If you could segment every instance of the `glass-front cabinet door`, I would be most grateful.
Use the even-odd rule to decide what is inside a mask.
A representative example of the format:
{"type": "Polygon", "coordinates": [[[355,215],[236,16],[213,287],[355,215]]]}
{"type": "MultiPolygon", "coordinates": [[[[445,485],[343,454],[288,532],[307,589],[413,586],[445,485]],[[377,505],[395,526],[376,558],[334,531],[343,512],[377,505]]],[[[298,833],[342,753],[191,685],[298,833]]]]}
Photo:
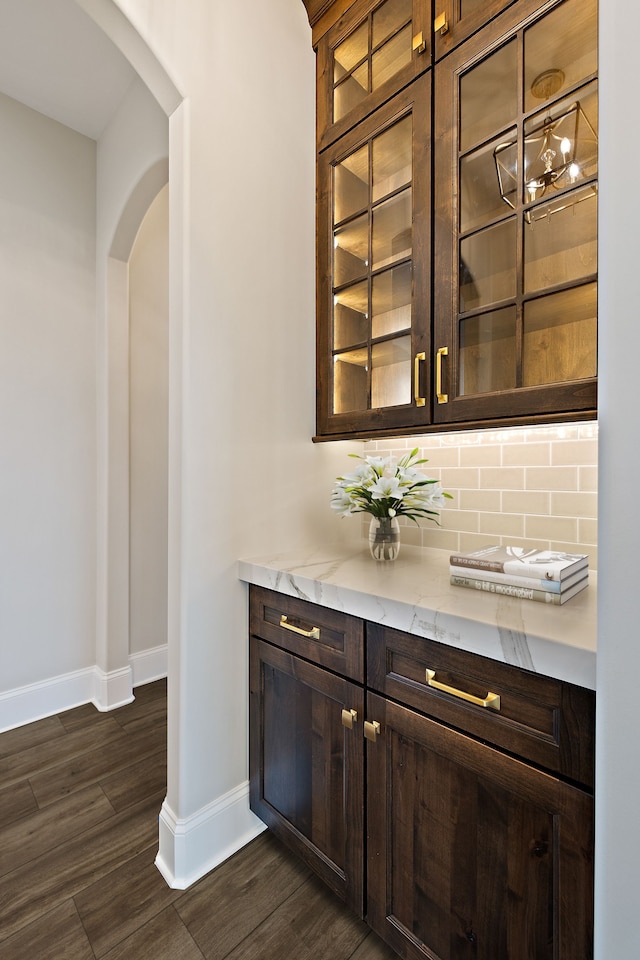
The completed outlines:
{"type": "Polygon", "coordinates": [[[519,2],[435,67],[436,117],[434,303],[435,423],[480,421],[484,419],[592,411],[596,409],[597,237],[597,0],[563,0],[536,13],[540,2],[519,2]]]}
{"type": "Polygon", "coordinates": [[[430,321],[430,74],[424,75],[320,156],[318,171],[318,435],[350,434],[369,429],[389,429],[424,422],[429,389],[427,329],[430,321]]]}
{"type": "Polygon", "coordinates": [[[317,125],[320,150],[335,140],[427,69],[431,63],[430,5],[426,0],[360,0],[348,8],[346,12],[321,39],[317,50],[318,78],[317,125]]]}

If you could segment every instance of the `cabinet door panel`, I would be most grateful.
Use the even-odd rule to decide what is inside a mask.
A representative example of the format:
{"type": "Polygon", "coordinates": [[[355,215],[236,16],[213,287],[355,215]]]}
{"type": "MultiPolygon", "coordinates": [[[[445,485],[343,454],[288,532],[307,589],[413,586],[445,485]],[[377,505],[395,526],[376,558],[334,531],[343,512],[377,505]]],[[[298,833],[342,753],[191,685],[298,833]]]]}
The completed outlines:
{"type": "Polygon", "coordinates": [[[317,129],[318,151],[324,149],[360,122],[431,66],[430,21],[430,4],[423,0],[357,0],[337,19],[317,44],[317,129]]]}
{"type": "Polygon", "coordinates": [[[432,420],[437,424],[480,424],[490,420],[582,416],[593,416],[596,409],[597,343],[597,0],[559,0],[541,5],[538,0],[519,0],[435,66],[435,184],[452,183],[452,189],[435,191],[434,278],[434,354],[438,356],[438,395],[432,420]]]}
{"type": "Polygon", "coordinates": [[[592,798],[583,792],[423,716],[374,695],[368,695],[367,716],[381,723],[379,740],[367,744],[368,836],[368,922],[402,957],[438,960],[586,960],[592,956],[592,798]]]}
{"type": "Polygon", "coordinates": [[[250,808],[320,876],[342,900],[362,916],[363,830],[363,739],[362,735],[363,693],[362,688],[253,637],[250,646],[250,808]],[[351,729],[342,724],[342,710],[357,712],[351,729]]]}
{"type": "Polygon", "coordinates": [[[378,428],[392,429],[428,423],[430,382],[427,362],[430,319],[430,105],[431,75],[426,73],[318,157],[317,316],[317,433],[320,438],[354,434],[367,435],[378,428]]]}

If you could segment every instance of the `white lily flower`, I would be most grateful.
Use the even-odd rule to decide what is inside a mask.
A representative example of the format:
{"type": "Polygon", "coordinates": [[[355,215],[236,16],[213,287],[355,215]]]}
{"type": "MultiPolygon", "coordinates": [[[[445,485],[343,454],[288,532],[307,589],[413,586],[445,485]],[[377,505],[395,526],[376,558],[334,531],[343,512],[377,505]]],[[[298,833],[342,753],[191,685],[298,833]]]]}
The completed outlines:
{"type": "Polygon", "coordinates": [[[364,512],[379,518],[405,516],[417,523],[419,519],[427,519],[437,523],[436,516],[449,496],[435,479],[426,476],[414,466],[428,461],[418,458],[418,447],[395,463],[391,457],[356,457],[360,462],[351,473],[338,478],[334,485],[331,498],[331,508],[340,516],[364,512]]]}

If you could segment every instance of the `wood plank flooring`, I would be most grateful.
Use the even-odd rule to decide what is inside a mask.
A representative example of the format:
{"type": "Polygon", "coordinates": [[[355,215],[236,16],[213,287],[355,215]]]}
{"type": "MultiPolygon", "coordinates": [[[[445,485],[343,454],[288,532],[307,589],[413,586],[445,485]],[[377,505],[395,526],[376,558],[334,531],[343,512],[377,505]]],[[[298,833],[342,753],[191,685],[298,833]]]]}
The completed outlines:
{"type": "Polygon", "coordinates": [[[159,681],[137,689],[135,702],[105,715],[87,705],[0,735],[0,955],[3,960],[286,960],[394,960],[395,955],[267,831],[187,891],[170,890],[153,864],[157,851],[158,815],[166,790],[166,683],[159,681]]]}

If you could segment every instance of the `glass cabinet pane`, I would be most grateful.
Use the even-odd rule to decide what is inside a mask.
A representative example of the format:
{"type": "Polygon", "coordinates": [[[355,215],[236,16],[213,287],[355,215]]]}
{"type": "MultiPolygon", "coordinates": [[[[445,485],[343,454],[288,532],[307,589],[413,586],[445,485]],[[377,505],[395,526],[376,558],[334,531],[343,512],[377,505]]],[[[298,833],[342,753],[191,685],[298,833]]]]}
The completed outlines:
{"type": "Polygon", "coordinates": [[[570,281],[576,281],[595,274],[597,270],[597,193],[592,185],[537,206],[533,211],[529,223],[524,225],[524,289],[527,293],[570,281]]]}
{"type": "Polygon", "coordinates": [[[516,256],[516,238],[517,222],[514,217],[507,221],[475,234],[462,241],[460,245],[459,281],[460,293],[460,312],[464,312],[504,300],[515,297],[517,289],[516,256]]]}
{"type": "Polygon", "coordinates": [[[401,258],[411,256],[412,232],[412,221],[411,190],[407,189],[401,193],[382,203],[374,209],[372,228],[372,269],[378,269],[401,258]]]}
{"type": "Polygon", "coordinates": [[[368,56],[368,24],[365,22],[345,38],[334,50],[334,82],[339,82],[363,60],[368,56]]]}
{"type": "Polygon", "coordinates": [[[334,92],[334,119],[339,120],[363,101],[368,94],[369,83],[368,78],[368,62],[357,69],[337,86],[334,92]]]}
{"type": "Polygon", "coordinates": [[[462,76],[460,83],[460,148],[464,153],[471,147],[495,135],[501,130],[512,125],[518,108],[517,57],[517,43],[513,41],[508,43],[462,76]]]}
{"type": "Polygon", "coordinates": [[[464,232],[482,225],[507,213],[506,205],[515,208],[517,189],[517,135],[515,129],[511,129],[506,134],[463,157],[460,163],[460,229],[464,232]]]}
{"type": "Polygon", "coordinates": [[[533,202],[546,196],[551,192],[579,185],[584,180],[597,175],[597,85],[593,82],[578,91],[574,97],[560,102],[531,117],[524,126],[524,202],[533,202]]]}
{"type": "Polygon", "coordinates": [[[571,290],[567,290],[534,300],[524,304],[524,382],[526,386],[594,377],[597,372],[596,337],[597,317],[597,298],[596,283],[591,283],[571,290]]]}
{"type": "Polygon", "coordinates": [[[372,140],[372,201],[376,201],[411,182],[412,174],[412,118],[408,116],[372,140]]]}
{"type": "Polygon", "coordinates": [[[411,61],[412,53],[412,34],[411,27],[407,26],[402,31],[392,38],[382,47],[372,55],[372,90],[376,89],[396,74],[400,69],[411,61]]]}
{"type": "Polygon", "coordinates": [[[335,232],[334,237],[334,286],[339,286],[362,276],[367,273],[369,254],[369,229],[368,216],[362,216],[335,232]]]}
{"type": "Polygon", "coordinates": [[[333,348],[338,350],[368,341],[370,333],[368,298],[368,285],[366,281],[343,289],[334,298],[333,321],[333,348]]]}
{"type": "Polygon", "coordinates": [[[377,338],[411,328],[411,294],[412,272],[410,263],[405,263],[400,266],[393,268],[375,276],[372,281],[372,337],[377,338]]]}
{"type": "Polygon", "coordinates": [[[567,90],[596,73],[597,69],[597,0],[567,0],[533,25],[525,32],[524,45],[525,80],[525,98],[524,108],[527,113],[539,107],[546,101],[560,97],[567,90]]]}
{"type": "Polygon", "coordinates": [[[368,408],[368,351],[366,347],[336,355],[334,359],[334,400],[333,405],[335,414],[354,412],[368,408]]]}
{"type": "Polygon", "coordinates": [[[460,395],[476,394],[511,389],[516,386],[516,310],[514,306],[505,309],[460,321],[460,395]]]}
{"type": "Polygon", "coordinates": [[[387,39],[412,18],[412,0],[388,0],[373,13],[372,22],[372,40],[374,49],[387,39]]]}
{"type": "Polygon", "coordinates": [[[372,365],[371,404],[372,408],[378,408],[411,403],[411,338],[409,336],[382,342],[372,347],[372,365]]]}
{"type": "Polygon", "coordinates": [[[369,149],[365,146],[334,166],[334,222],[338,223],[367,207],[369,200],[369,149]]]}

